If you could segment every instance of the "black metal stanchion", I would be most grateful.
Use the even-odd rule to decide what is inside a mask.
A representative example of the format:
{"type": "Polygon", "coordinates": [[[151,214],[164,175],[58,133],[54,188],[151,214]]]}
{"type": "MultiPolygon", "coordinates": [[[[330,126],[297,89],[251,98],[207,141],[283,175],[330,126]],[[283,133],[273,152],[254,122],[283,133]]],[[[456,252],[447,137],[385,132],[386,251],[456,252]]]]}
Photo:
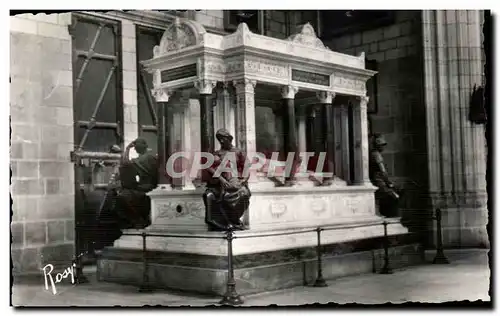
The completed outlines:
{"type": "Polygon", "coordinates": [[[321,234],[322,228],[318,227],[316,230],[317,234],[317,277],[315,282],[313,286],[316,287],[327,287],[328,285],[324,279],[323,277],[322,268],[322,262],[321,241],[321,234]]]}
{"type": "Polygon", "coordinates": [[[80,234],[81,236],[80,229],[81,229],[79,221],[76,221],[75,226],[75,255],[73,261],[73,265],[75,276],[75,282],[76,284],[80,284],[89,283],[89,281],[87,277],[83,274],[83,270],[82,257],[83,253],[81,253],[81,249],[80,245],[81,241],[80,234]]]}
{"type": "Polygon", "coordinates": [[[389,245],[389,243],[387,231],[387,227],[388,223],[385,221],[383,222],[384,232],[384,242],[383,240],[384,248],[384,265],[380,271],[380,274],[392,274],[393,272],[391,267],[390,266],[388,249],[389,245]]]}
{"type": "Polygon", "coordinates": [[[433,261],[433,264],[449,264],[449,261],[444,254],[443,250],[442,237],[442,227],[441,223],[442,217],[441,211],[438,207],[438,209],[436,209],[435,220],[436,218],[437,241],[437,250],[436,255],[433,261]]]}
{"type": "Polygon", "coordinates": [[[152,289],[149,283],[148,263],[147,262],[146,242],[146,238],[147,236],[146,232],[142,232],[141,237],[142,235],[142,241],[143,247],[142,251],[143,269],[143,278],[142,283],[138,291],[143,293],[147,293],[152,292],[152,289]]]}
{"type": "Polygon", "coordinates": [[[228,264],[228,276],[226,292],[223,297],[219,304],[235,306],[243,304],[243,300],[240,295],[236,291],[236,285],[234,277],[233,261],[232,246],[232,240],[235,238],[233,234],[233,228],[230,226],[226,232],[226,237],[228,248],[227,260],[228,264]]]}

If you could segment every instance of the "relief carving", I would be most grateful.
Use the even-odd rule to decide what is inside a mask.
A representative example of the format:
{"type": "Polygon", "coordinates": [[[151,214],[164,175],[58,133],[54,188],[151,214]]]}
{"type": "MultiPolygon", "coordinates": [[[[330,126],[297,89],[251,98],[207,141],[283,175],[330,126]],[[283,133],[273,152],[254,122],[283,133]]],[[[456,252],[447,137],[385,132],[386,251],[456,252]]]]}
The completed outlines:
{"type": "Polygon", "coordinates": [[[366,92],[366,85],[364,80],[354,78],[350,78],[346,76],[335,76],[334,79],[334,86],[337,87],[352,90],[361,91],[366,92]]]}
{"type": "Polygon", "coordinates": [[[204,208],[202,204],[197,202],[183,202],[179,201],[177,202],[165,202],[157,204],[156,208],[157,212],[157,218],[164,218],[169,220],[181,218],[186,219],[204,219],[204,208]]]}
{"type": "Polygon", "coordinates": [[[150,90],[156,102],[168,102],[170,97],[172,93],[170,92],[165,88],[155,88],[150,90]]]}
{"type": "Polygon", "coordinates": [[[169,218],[170,214],[175,212],[175,210],[177,203],[169,202],[158,202],[160,203],[156,203],[155,208],[156,218],[169,218]]]}
{"type": "Polygon", "coordinates": [[[287,211],[287,207],[286,204],[279,203],[275,203],[271,202],[269,209],[270,212],[272,217],[278,219],[283,216],[286,212],[287,211]]]}
{"type": "Polygon", "coordinates": [[[261,74],[283,78],[288,76],[288,68],[286,67],[268,63],[262,61],[254,60],[245,60],[245,70],[261,74]]]}
{"type": "Polygon", "coordinates": [[[335,98],[335,93],[330,92],[326,91],[318,91],[316,94],[317,98],[319,99],[320,103],[325,104],[330,104],[332,103],[334,98],[335,98]]]}
{"type": "MultiPolygon", "coordinates": [[[[254,94],[254,90],[257,83],[256,80],[246,79],[247,78],[240,80],[234,80],[233,83],[236,89],[236,94],[239,94],[238,101],[242,105],[248,97],[247,95],[247,98],[241,96],[242,93],[254,94]]],[[[253,95],[252,97],[252,102],[253,100],[253,95]]]]}
{"type": "Polygon", "coordinates": [[[316,198],[311,202],[310,207],[312,211],[315,215],[318,215],[325,212],[326,210],[327,203],[326,202],[323,198],[319,197],[320,198],[316,198]]]}
{"type": "Polygon", "coordinates": [[[215,88],[217,82],[213,80],[198,80],[194,82],[195,89],[196,88],[200,94],[212,94],[213,88],[215,88]]]}
{"type": "Polygon", "coordinates": [[[298,91],[299,90],[298,87],[290,85],[286,86],[284,86],[280,88],[281,95],[283,99],[294,99],[295,95],[298,91]]]}
{"type": "Polygon", "coordinates": [[[184,207],[180,213],[176,212],[178,216],[176,217],[181,217],[197,219],[204,219],[205,215],[205,210],[204,206],[202,202],[194,201],[190,202],[185,202],[184,207]]]}
{"type": "Polygon", "coordinates": [[[203,64],[203,72],[213,73],[218,74],[223,74],[226,72],[226,68],[225,65],[219,62],[213,61],[208,61],[203,64]]]}
{"type": "Polygon", "coordinates": [[[191,46],[203,43],[203,35],[207,32],[198,22],[176,18],[174,22],[164,33],[161,39],[160,44],[153,49],[154,56],[155,58],[167,53],[185,48],[191,46]]]}
{"type": "Polygon", "coordinates": [[[351,215],[359,215],[360,213],[364,213],[363,206],[364,199],[363,197],[353,196],[347,196],[349,197],[345,197],[344,202],[345,205],[348,210],[347,213],[351,215]]]}
{"type": "Polygon", "coordinates": [[[293,35],[288,38],[289,41],[307,46],[313,47],[318,49],[322,49],[329,50],[323,43],[316,35],[314,29],[310,23],[305,24],[298,27],[299,31],[298,33],[293,35]]]}

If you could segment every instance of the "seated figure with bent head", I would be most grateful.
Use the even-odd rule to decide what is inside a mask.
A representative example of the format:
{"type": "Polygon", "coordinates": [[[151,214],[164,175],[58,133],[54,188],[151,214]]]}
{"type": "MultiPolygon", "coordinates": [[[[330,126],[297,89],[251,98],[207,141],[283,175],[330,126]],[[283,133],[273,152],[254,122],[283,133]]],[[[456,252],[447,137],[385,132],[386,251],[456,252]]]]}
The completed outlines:
{"type": "MultiPolygon", "coordinates": [[[[139,138],[128,145],[109,182],[108,186],[108,190],[101,204],[97,221],[99,235],[94,247],[96,250],[108,245],[121,236],[121,229],[136,228],[143,228],[149,225],[150,209],[150,198],[145,194],[157,187],[157,158],[148,151],[148,145],[144,139],[139,138]],[[134,147],[139,155],[137,158],[129,159],[130,149],[134,147]]],[[[117,153],[121,151],[117,145],[112,147],[111,152],[117,153]]]]}
{"type": "Polygon", "coordinates": [[[117,212],[124,220],[125,228],[142,228],[149,225],[150,199],[146,194],[152,190],[157,186],[157,159],[152,153],[148,151],[148,144],[144,139],[138,138],[127,146],[122,158],[121,164],[119,170],[119,176],[121,185],[117,190],[117,212]],[[129,151],[133,147],[139,155],[137,158],[129,159],[129,151]]]}
{"type": "Polygon", "coordinates": [[[244,175],[245,166],[247,161],[246,156],[242,151],[232,145],[233,136],[225,129],[221,129],[216,132],[216,137],[220,144],[221,148],[213,154],[215,161],[212,167],[203,171],[204,179],[207,183],[207,188],[203,196],[206,212],[205,221],[211,230],[243,229],[245,228],[240,219],[248,208],[251,194],[247,184],[249,175],[244,175]],[[217,169],[221,164],[226,156],[227,165],[225,171],[230,169],[238,172],[217,172],[217,169]]]}

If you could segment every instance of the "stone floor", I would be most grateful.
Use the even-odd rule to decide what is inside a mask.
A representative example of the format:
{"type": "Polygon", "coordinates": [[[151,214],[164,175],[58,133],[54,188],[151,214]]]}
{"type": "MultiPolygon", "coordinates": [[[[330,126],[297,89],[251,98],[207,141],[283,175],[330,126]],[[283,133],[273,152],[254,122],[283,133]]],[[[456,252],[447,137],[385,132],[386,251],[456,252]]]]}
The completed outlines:
{"type": "MultiPolygon", "coordinates": [[[[244,306],[291,305],[299,305],[317,303],[325,304],[331,302],[342,304],[349,303],[372,304],[415,302],[425,302],[434,303],[465,300],[474,301],[478,300],[489,301],[490,273],[487,250],[451,250],[445,252],[451,263],[447,265],[437,265],[427,264],[394,271],[391,275],[369,274],[342,278],[328,281],[329,286],[325,288],[299,287],[273,292],[246,296],[244,306]]],[[[58,286],[56,296],[44,289],[44,284],[36,285],[15,285],[12,289],[12,306],[138,306],[151,305],[174,306],[203,306],[216,304],[221,298],[197,296],[169,291],[156,291],[152,293],[138,293],[135,287],[98,282],[93,279],[90,284],[75,286],[58,286]]],[[[432,260],[434,253],[427,253],[428,262],[432,260]]]]}

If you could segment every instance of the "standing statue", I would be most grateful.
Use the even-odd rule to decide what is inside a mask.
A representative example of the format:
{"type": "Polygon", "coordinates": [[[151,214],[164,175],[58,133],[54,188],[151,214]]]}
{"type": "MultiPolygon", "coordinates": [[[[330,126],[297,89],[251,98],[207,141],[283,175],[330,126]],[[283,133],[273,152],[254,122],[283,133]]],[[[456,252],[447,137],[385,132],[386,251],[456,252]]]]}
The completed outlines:
{"type": "Polygon", "coordinates": [[[381,214],[386,217],[394,217],[398,216],[398,205],[400,196],[394,185],[390,180],[383,159],[382,153],[387,143],[381,134],[373,135],[372,143],[372,147],[370,151],[370,179],[372,182],[378,189],[375,193],[375,197],[379,204],[379,210],[381,214]]]}
{"type": "Polygon", "coordinates": [[[205,221],[211,231],[223,231],[229,229],[246,229],[240,218],[248,208],[251,194],[248,185],[248,181],[249,175],[242,176],[247,162],[246,155],[240,150],[232,145],[233,136],[226,129],[221,129],[216,132],[216,137],[220,144],[220,149],[214,153],[214,163],[211,168],[204,170],[204,179],[207,183],[207,187],[203,197],[206,210],[205,221]],[[228,163],[233,165],[225,165],[233,170],[237,170],[239,174],[234,174],[230,172],[215,173],[228,154],[232,154],[227,159],[228,163]]]}

